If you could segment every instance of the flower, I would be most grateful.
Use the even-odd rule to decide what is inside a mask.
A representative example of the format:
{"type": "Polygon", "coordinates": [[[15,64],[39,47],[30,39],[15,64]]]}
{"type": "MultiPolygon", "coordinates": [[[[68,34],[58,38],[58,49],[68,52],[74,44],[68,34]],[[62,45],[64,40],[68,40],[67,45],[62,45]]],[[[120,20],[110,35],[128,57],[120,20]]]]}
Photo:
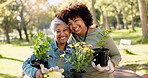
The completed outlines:
{"type": "Polygon", "coordinates": [[[90,54],[87,54],[87,56],[90,56],[90,54]]]}
{"type": "Polygon", "coordinates": [[[90,43],[88,46],[93,47],[90,43]]]}
{"type": "Polygon", "coordinates": [[[71,48],[74,47],[70,44],[71,45],[67,45],[71,48]]]}
{"type": "MultiPolygon", "coordinates": [[[[71,51],[69,52],[71,53],[69,57],[68,55],[68,58],[65,60],[70,63],[74,66],[75,66],[77,72],[81,73],[81,71],[86,69],[89,64],[90,66],[89,62],[90,63],[94,57],[93,55],[94,51],[91,49],[89,49],[93,46],[89,44],[88,46],[85,42],[79,42],[74,45],[74,44],[67,45],[72,49],[66,49],[71,51]]],[[[61,56],[65,55],[66,54],[62,54],[61,56]]]]}
{"type": "Polygon", "coordinates": [[[63,57],[67,54],[63,53],[65,54],[60,55],[60,57],[63,57]]]}
{"type": "Polygon", "coordinates": [[[68,49],[66,50],[70,50],[72,49],[68,49]]]}
{"type": "Polygon", "coordinates": [[[78,43],[74,46],[77,47],[79,46],[79,43],[78,43]]]}

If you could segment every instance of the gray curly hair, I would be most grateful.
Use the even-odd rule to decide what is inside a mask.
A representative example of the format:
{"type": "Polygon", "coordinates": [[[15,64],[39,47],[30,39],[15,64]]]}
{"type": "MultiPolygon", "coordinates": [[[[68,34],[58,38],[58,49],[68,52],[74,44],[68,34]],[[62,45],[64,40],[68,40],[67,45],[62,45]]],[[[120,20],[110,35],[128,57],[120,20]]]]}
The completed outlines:
{"type": "Polygon", "coordinates": [[[53,19],[50,26],[50,30],[51,30],[53,34],[55,32],[55,28],[60,24],[66,24],[68,26],[67,24],[60,19],[56,18],[54,18],[54,21],[53,19]]]}

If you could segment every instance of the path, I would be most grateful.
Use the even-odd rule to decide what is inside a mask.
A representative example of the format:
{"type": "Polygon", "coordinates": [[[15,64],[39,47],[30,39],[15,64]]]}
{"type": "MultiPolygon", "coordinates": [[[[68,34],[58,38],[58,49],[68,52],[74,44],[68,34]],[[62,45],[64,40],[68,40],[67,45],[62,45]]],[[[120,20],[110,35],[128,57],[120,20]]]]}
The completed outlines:
{"type": "Polygon", "coordinates": [[[118,66],[117,65],[116,70],[114,73],[114,77],[117,78],[144,78],[140,76],[139,76],[132,71],[128,69],[123,67],[118,66]]]}

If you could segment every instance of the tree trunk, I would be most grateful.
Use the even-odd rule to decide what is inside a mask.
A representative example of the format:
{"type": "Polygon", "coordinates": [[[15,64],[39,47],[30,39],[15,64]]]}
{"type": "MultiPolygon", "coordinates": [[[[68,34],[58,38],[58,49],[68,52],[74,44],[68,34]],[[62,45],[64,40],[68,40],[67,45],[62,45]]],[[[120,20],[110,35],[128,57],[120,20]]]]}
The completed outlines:
{"type": "Polygon", "coordinates": [[[4,23],[5,23],[4,27],[4,31],[6,38],[6,43],[10,43],[9,32],[9,28],[8,21],[8,17],[7,17],[4,23]]]}
{"type": "Polygon", "coordinates": [[[119,17],[118,19],[118,14],[116,14],[116,17],[115,15],[117,22],[117,28],[120,29],[121,27],[120,26],[119,17]]]}
{"type": "Polygon", "coordinates": [[[96,14],[94,6],[95,3],[94,0],[91,0],[92,13],[93,19],[93,24],[98,24],[96,17],[96,14]]]}
{"type": "Polygon", "coordinates": [[[24,14],[25,8],[25,7],[22,1],[21,2],[22,8],[20,12],[21,22],[21,26],[22,26],[26,37],[26,41],[30,42],[29,41],[29,40],[27,32],[27,28],[26,27],[31,20],[31,17],[27,23],[25,20],[24,14]]]}
{"type": "Polygon", "coordinates": [[[23,40],[22,35],[21,29],[17,28],[16,28],[19,34],[20,39],[18,40],[23,40]]]}
{"type": "Polygon", "coordinates": [[[128,27],[128,23],[127,19],[125,19],[126,23],[125,22],[126,29],[130,29],[128,27]]]}
{"type": "Polygon", "coordinates": [[[105,19],[102,8],[100,7],[102,6],[99,6],[99,10],[101,14],[102,18],[100,18],[104,21],[103,22],[102,26],[105,27],[105,19]]]}
{"type": "Polygon", "coordinates": [[[29,41],[29,40],[27,32],[27,28],[25,26],[23,29],[26,37],[26,41],[30,42],[29,41]]]}
{"type": "Polygon", "coordinates": [[[120,29],[121,27],[120,28],[120,23],[118,15],[118,11],[117,11],[116,7],[114,7],[115,11],[115,16],[117,23],[117,28],[120,29]]]}
{"type": "Polygon", "coordinates": [[[143,33],[142,42],[147,39],[148,39],[148,30],[147,21],[146,8],[145,1],[143,0],[138,0],[139,5],[140,17],[142,30],[143,33]]]}
{"type": "Polygon", "coordinates": [[[132,19],[132,23],[131,21],[133,31],[135,31],[134,27],[134,23],[133,10],[133,5],[134,5],[132,0],[131,7],[131,11],[132,19]]]}
{"type": "Polygon", "coordinates": [[[121,28],[124,29],[125,24],[123,24],[121,28]]]}
{"type": "Polygon", "coordinates": [[[106,11],[105,22],[105,29],[109,29],[108,20],[108,11],[106,11]]]}
{"type": "Polygon", "coordinates": [[[6,37],[6,43],[10,43],[9,33],[9,29],[8,30],[7,29],[5,33],[6,37]]]}
{"type": "Polygon", "coordinates": [[[128,22],[127,17],[125,13],[123,13],[123,16],[125,20],[124,23],[124,27],[125,25],[126,29],[130,29],[128,27],[128,22]]]}

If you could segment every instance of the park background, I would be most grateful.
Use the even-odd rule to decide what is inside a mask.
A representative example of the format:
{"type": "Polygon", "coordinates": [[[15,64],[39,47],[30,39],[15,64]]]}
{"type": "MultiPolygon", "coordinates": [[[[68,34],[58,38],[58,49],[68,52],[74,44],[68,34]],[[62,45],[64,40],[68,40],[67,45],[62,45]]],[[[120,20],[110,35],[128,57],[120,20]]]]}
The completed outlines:
{"type": "Polygon", "coordinates": [[[129,69],[133,71],[135,73],[146,78],[148,75],[148,26],[147,21],[148,23],[147,17],[148,19],[148,0],[0,0],[0,78],[18,78],[21,76],[22,70],[22,66],[23,62],[27,59],[30,54],[32,53],[33,49],[29,48],[33,45],[32,39],[33,41],[33,35],[37,33],[40,29],[45,35],[52,37],[53,37],[50,30],[49,29],[51,21],[55,18],[54,17],[55,13],[71,3],[72,2],[82,2],[87,5],[89,9],[92,13],[94,19],[93,23],[106,28],[107,29],[112,29],[112,32],[110,34],[114,40],[117,46],[119,46],[121,38],[122,39],[126,39],[131,40],[131,44],[129,48],[125,49],[119,50],[122,56],[122,60],[119,65],[129,69]]]}

